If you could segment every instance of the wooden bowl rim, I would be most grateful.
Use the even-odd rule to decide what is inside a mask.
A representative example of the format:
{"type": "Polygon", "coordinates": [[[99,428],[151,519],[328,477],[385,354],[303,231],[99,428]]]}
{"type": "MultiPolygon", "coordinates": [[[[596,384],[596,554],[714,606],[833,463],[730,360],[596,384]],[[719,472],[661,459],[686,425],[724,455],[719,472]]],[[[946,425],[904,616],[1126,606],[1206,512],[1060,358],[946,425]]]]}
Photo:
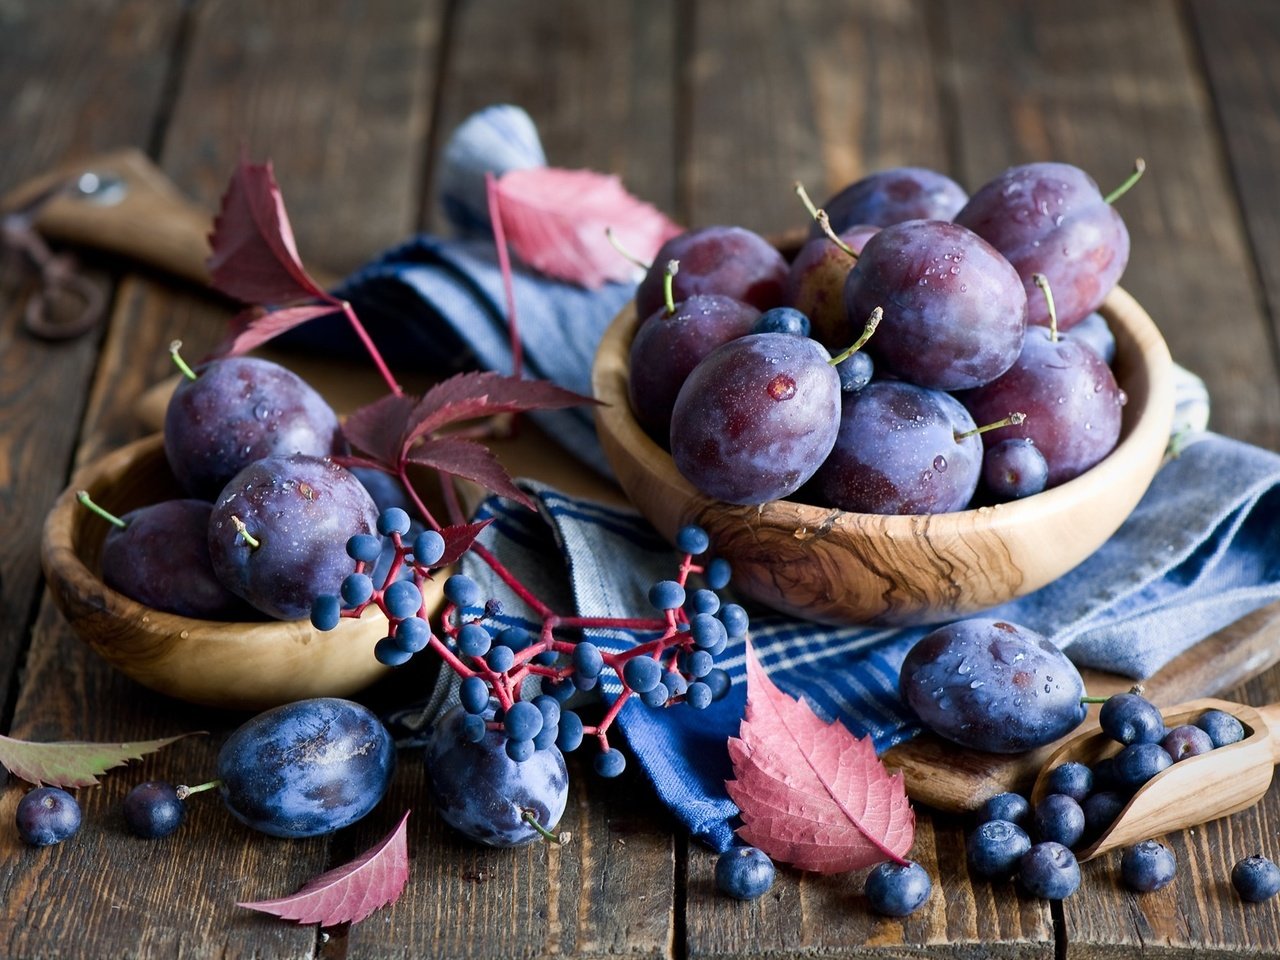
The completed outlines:
{"type": "MultiPolygon", "coordinates": [[[[908,538],[919,534],[922,520],[935,529],[941,524],[954,523],[957,529],[997,532],[1073,508],[1088,500],[1098,487],[1132,479],[1135,472],[1144,476],[1144,491],[1160,465],[1148,471],[1144,465],[1152,459],[1152,449],[1166,449],[1174,410],[1173,359],[1154,321],[1128,292],[1116,286],[1099,309],[1114,329],[1118,324],[1134,343],[1134,357],[1139,361],[1121,384],[1132,404],[1140,388],[1145,388],[1145,401],[1137,412],[1125,415],[1120,440],[1110,454],[1086,472],[1058,486],[1026,498],[949,513],[925,515],[864,514],[780,499],[747,509],[758,512],[760,525],[767,526],[779,509],[829,525],[833,513],[843,518],[838,528],[846,531],[869,527],[879,536],[908,538]]],[[[639,323],[632,300],[618,313],[605,332],[593,364],[592,389],[600,404],[595,411],[602,432],[610,433],[652,477],[692,504],[686,515],[694,515],[706,508],[744,509],[703,495],[678,472],[670,455],[641,428],[631,412],[627,391],[630,344],[639,323]]]]}

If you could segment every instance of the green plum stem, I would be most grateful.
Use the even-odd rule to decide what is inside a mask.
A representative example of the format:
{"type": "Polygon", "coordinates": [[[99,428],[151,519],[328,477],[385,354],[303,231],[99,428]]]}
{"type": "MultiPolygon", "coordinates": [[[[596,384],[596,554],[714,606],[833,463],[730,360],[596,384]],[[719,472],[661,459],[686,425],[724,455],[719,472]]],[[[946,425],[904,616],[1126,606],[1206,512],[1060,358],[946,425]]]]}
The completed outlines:
{"type": "Polygon", "coordinates": [[[104,508],[94,502],[87,491],[83,490],[79,490],[76,495],[78,500],[81,504],[100,517],[119,528],[123,529],[127,527],[126,521],[111,513],[104,508]]]}
{"type": "Polygon", "coordinates": [[[663,287],[665,308],[665,315],[669,317],[675,315],[674,278],[679,270],[679,260],[673,259],[667,263],[664,275],[663,287]]]}
{"type": "Polygon", "coordinates": [[[543,838],[549,842],[559,845],[566,843],[565,835],[557,835],[541,825],[537,819],[536,811],[528,808],[522,810],[522,819],[535,829],[543,838]]]}
{"type": "Polygon", "coordinates": [[[1098,704],[1105,703],[1110,697],[1094,696],[1087,696],[1079,698],[1082,704],[1098,704]]]}
{"type": "Polygon", "coordinates": [[[872,312],[865,325],[862,334],[854,344],[828,361],[830,365],[835,366],[844,361],[861,349],[874,333],[883,317],[883,310],[878,305],[872,312]]]}
{"type": "Polygon", "coordinates": [[[183,345],[181,340],[173,340],[169,346],[170,355],[174,363],[182,374],[188,379],[193,381],[199,378],[196,373],[179,353],[183,345]]]}
{"type": "Polygon", "coordinates": [[[1144,174],[1146,167],[1145,160],[1140,157],[1135,159],[1133,171],[1128,178],[1103,199],[1106,204],[1111,205],[1131,189],[1144,174]]]}
{"type": "Polygon", "coordinates": [[[1036,286],[1040,288],[1045,298],[1050,320],[1050,341],[1056,343],[1059,339],[1056,308],[1055,302],[1047,276],[1041,273],[1034,273],[1032,279],[1036,286]]]}
{"type": "Polygon", "coordinates": [[[248,531],[246,526],[241,519],[233,515],[230,519],[237,530],[239,536],[243,538],[250,548],[254,550],[258,549],[261,545],[261,541],[252,536],[248,531]]]}
{"type": "Polygon", "coordinates": [[[616,251],[625,259],[637,267],[646,271],[650,269],[651,264],[646,263],[625,247],[615,233],[611,227],[606,227],[605,232],[606,238],[616,251]]]}
{"type": "Polygon", "coordinates": [[[1004,427],[1021,425],[1026,419],[1026,414],[1021,412],[1013,412],[1006,418],[960,433],[953,434],[956,442],[993,430],[1004,427]]]}
{"type": "Polygon", "coordinates": [[[185,800],[192,795],[221,787],[224,782],[220,779],[216,779],[200,784],[194,786],[180,785],[175,788],[175,791],[179,800],[185,800]]]}
{"type": "Polygon", "coordinates": [[[795,191],[812,218],[816,221],[823,232],[836,246],[849,256],[856,261],[860,255],[836,234],[831,226],[829,218],[825,210],[817,209],[802,183],[796,181],[794,185],[795,191]]]}

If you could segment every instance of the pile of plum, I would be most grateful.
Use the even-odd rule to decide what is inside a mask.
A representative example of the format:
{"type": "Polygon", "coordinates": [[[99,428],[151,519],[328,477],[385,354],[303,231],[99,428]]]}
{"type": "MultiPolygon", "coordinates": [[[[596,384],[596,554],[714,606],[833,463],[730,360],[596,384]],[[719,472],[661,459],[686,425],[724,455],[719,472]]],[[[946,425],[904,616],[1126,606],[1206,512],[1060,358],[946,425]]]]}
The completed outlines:
{"type": "Polygon", "coordinates": [[[970,197],[951,179],[926,169],[900,168],[872,174],[837,193],[816,216],[812,235],[790,263],[765,239],[740,227],[713,226],[684,233],[665,243],[636,292],[638,327],[630,352],[629,400],[643,429],[669,448],[679,472],[703,493],[732,504],[757,504],[788,497],[857,512],[884,514],[942,513],[965,509],[979,496],[987,503],[1023,497],[1063,483],[1099,462],[1117,443],[1125,397],[1109,368],[1116,342],[1098,308],[1119,279],[1129,259],[1129,233],[1112,204],[1143,170],[1105,198],[1085,172],[1063,163],[1036,163],[1008,169],[970,197]]]}

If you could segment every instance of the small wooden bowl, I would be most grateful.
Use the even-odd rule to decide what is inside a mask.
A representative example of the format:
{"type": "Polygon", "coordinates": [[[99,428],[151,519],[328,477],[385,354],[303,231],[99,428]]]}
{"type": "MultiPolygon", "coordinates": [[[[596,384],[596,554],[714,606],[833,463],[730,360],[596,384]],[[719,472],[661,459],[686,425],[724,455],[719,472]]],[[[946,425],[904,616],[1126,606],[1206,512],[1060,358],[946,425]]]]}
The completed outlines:
{"type": "Polygon", "coordinates": [[[77,635],[113,666],[145,686],[183,700],[222,708],[254,710],[316,696],[349,696],[385,675],[386,669],[373,656],[373,646],[389,630],[385,616],[372,605],[361,620],[344,619],[334,631],[317,632],[307,620],[228,623],[192,619],[148,608],[107,587],[98,574],[99,556],[108,525],[77,502],[76,491],[84,488],[98,504],[118,515],[150,503],[181,495],[168,469],[159,433],[117,450],[80,470],[70,487],[60,495],[44,524],[41,563],[55,602],[77,635]]]}
{"type": "Polygon", "coordinates": [[[1117,339],[1114,372],[1127,397],[1119,443],[1109,456],[1084,474],[1053,489],[1019,501],[940,515],[885,516],[861,514],[781,500],[758,507],[731,505],[700,494],[677,470],[670,455],[648,436],[633,417],[628,402],[629,348],[638,323],[633,304],[623,309],[605,333],[593,364],[593,384],[598,432],[619,482],[635,506],[670,540],[684,524],[697,523],[709,531],[713,552],[731,562],[737,592],[786,613],[822,623],[911,625],[950,619],[989,608],[1037,589],[1069,571],[1103,544],[1133,510],[1157,471],[1167,445],[1174,407],[1173,360],[1152,319],[1132,297],[1117,287],[1101,308],[1117,339]]]}

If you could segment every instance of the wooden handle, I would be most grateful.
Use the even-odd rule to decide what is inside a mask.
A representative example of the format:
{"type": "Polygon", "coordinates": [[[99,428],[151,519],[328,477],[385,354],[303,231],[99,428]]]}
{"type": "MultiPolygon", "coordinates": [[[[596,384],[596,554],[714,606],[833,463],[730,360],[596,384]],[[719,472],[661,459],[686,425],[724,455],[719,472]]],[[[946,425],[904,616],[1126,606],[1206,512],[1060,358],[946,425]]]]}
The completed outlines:
{"type": "Polygon", "coordinates": [[[1269,731],[1273,762],[1280,765],[1280,703],[1262,706],[1255,709],[1265,723],[1269,731]]]}

